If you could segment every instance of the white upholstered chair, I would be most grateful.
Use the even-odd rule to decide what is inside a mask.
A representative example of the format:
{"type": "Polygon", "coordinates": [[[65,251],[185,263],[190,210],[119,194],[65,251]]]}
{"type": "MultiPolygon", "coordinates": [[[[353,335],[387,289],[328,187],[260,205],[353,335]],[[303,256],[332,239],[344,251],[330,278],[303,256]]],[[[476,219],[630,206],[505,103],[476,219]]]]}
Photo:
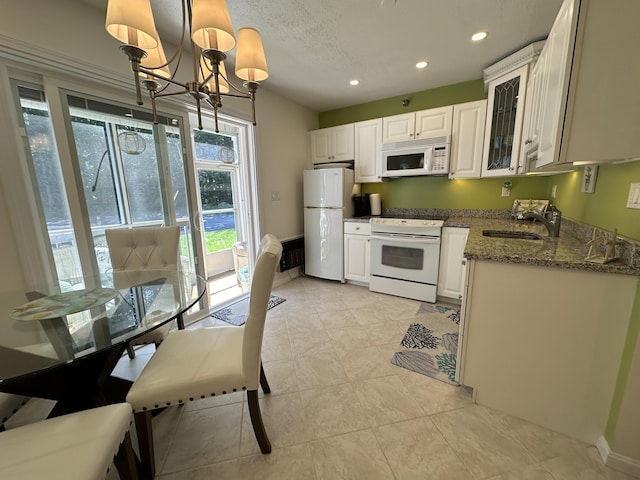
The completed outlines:
{"type": "Polygon", "coordinates": [[[137,478],[134,453],[129,432],[132,408],[125,402],[61,416],[0,432],[0,478],[7,479],[88,480],[104,480],[117,452],[115,462],[121,478],[137,478]]]}
{"type": "Polygon", "coordinates": [[[239,326],[206,327],[172,331],[149,361],[129,391],[127,401],[133,407],[142,464],[154,475],[155,465],[151,424],[151,411],[157,409],[232,392],[246,390],[250,416],[255,435],[262,452],[269,453],[272,449],[262,421],[258,400],[258,385],[267,393],[271,392],[261,364],[261,351],[264,327],[273,280],[282,251],[282,245],[274,235],[266,234],[261,242],[252,278],[248,314],[245,325],[239,326]]]}
{"type": "MultiPolygon", "coordinates": [[[[179,237],[180,233],[178,225],[167,227],[145,227],[110,229],[104,230],[111,260],[114,288],[130,288],[130,276],[126,274],[131,271],[152,270],[163,270],[178,271],[180,259],[179,250],[179,237]]],[[[156,347],[164,340],[170,329],[173,321],[132,341],[127,349],[130,359],[135,357],[133,345],[142,345],[154,343],[156,347]]]]}

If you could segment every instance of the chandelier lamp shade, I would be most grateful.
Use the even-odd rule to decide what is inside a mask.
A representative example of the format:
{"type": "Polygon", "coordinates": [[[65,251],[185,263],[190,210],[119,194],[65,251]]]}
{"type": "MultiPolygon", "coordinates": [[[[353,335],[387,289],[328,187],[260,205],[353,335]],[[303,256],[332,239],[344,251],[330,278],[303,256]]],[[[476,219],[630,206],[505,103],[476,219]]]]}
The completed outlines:
{"type": "Polygon", "coordinates": [[[196,101],[198,128],[202,129],[201,102],[205,102],[213,108],[216,132],[218,132],[218,110],[222,108],[222,96],[248,99],[251,103],[252,121],[255,126],[255,95],[260,82],[268,78],[268,69],[260,34],[253,28],[242,28],[238,31],[237,44],[226,0],[179,0],[182,11],[182,36],[177,48],[168,62],[155,25],[150,0],[108,0],[106,19],[106,31],[122,43],[121,50],[128,56],[134,76],[137,104],[142,105],[142,85],[146,88],[151,100],[154,119],[157,123],[156,99],[161,97],[188,94],[196,101]],[[193,80],[182,84],[175,77],[184,49],[185,33],[189,33],[193,71],[193,80]],[[242,89],[236,87],[228,80],[224,63],[228,53],[235,48],[236,52],[235,72],[237,77],[245,81],[242,89]]]}

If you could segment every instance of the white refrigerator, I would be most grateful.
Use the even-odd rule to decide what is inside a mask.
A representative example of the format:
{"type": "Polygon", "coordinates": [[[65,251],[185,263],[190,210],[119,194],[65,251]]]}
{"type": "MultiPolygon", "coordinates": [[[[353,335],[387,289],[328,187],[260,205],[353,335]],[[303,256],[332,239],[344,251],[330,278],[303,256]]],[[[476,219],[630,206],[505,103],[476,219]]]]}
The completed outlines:
{"type": "Polygon", "coordinates": [[[313,170],[304,170],[303,175],[304,222],[305,275],[344,282],[343,255],[343,225],[344,219],[353,216],[353,207],[351,198],[354,180],[354,170],[343,168],[325,168],[313,170]]]}

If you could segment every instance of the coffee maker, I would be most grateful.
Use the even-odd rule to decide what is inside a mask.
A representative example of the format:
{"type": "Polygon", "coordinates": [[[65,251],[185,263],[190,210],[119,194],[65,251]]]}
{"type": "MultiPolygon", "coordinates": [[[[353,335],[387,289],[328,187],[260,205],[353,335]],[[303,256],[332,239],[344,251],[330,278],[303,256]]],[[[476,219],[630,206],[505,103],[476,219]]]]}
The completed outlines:
{"type": "Polygon", "coordinates": [[[362,217],[371,215],[371,210],[370,203],[369,194],[353,194],[352,198],[354,206],[354,217],[362,217]]]}

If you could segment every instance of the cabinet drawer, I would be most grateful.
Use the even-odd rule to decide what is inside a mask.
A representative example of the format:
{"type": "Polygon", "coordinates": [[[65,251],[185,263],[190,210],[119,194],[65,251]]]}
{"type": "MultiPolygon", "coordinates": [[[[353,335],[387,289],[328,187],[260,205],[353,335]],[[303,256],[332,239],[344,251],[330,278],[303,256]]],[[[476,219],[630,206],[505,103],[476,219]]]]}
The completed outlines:
{"type": "Polygon", "coordinates": [[[371,229],[370,223],[360,222],[344,222],[344,234],[370,235],[371,229]]]}

